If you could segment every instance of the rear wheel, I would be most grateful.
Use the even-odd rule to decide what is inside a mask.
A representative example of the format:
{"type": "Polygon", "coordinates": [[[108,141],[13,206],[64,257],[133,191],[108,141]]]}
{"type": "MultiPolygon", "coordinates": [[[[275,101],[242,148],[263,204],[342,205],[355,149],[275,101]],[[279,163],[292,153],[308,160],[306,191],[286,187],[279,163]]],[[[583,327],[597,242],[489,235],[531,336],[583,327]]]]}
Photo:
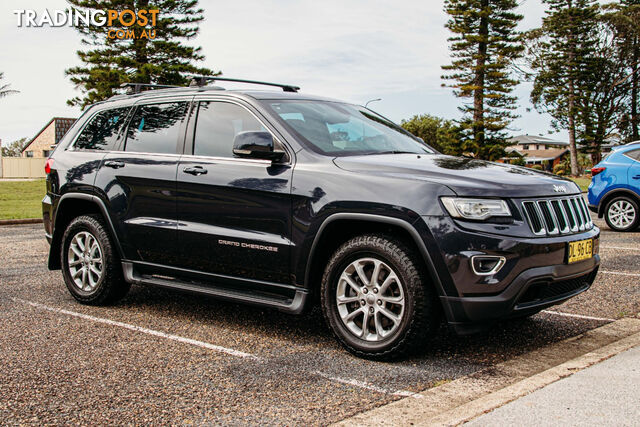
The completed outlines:
{"type": "Polygon", "coordinates": [[[418,256],[403,244],[384,235],[364,235],[349,240],[334,253],[326,267],[322,282],[321,295],[323,312],[327,322],[340,342],[351,352],[359,356],[382,360],[391,359],[405,355],[425,345],[438,328],[440,317],[440,308],[418,256]]]}
{"type": "Polygon", "coordinates": [[[67,288],[75,299],[83,304],[99,305],[113,303],[125,296],[131,286],[124,281],[120,261],[114,249],[109,234],[100,217],[93,215],[84,215],[76,218],[70,223],[65,231],[61,248],[61,264],[63,275],[67,288]]]}
{"type": "Polygon", "coordinates": [[[624,232],[634,230],[640,223],[640,212],[638,208],[638,204],[631,198],[625,196],[621,196],[613,199],[608,203],[605,209],[605,219],[607,224],[612,230],[624,232]]]}

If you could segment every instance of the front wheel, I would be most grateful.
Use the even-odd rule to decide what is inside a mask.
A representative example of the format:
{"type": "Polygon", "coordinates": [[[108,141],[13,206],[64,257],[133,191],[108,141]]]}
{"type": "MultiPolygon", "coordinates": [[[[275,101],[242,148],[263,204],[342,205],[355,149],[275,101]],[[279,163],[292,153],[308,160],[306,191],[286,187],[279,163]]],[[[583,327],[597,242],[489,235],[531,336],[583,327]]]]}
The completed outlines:
{"type": "Polygon", "coordinates": [[[623,196],[612,199],[605,208],[605,219],[608,226],[614,230],[624,232],[634,230],[640,223],[640,214],[637,203],[630,198],[623,196]]]}
{"type": "Polygon", "coordinates": [[[365,235],[351,239],[340,247],[330,259],[323,276],[321,288],[321,298],[324,317],[338,339],[347,350],[361,357],[382,360],[392,359],[408,354],[425,345],[438,328],[440,317],[440,308],[418,254],[394,239],[383,235],[365,235]]]}

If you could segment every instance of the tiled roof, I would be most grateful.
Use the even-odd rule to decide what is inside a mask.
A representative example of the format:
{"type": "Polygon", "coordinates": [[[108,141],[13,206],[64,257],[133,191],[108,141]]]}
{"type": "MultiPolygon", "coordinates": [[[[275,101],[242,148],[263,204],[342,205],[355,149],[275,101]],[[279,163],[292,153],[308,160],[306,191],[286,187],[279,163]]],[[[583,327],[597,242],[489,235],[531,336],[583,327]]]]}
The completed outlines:
{"type": "Polygon", "coordinates": [[[563,141],[553,140],[549,138],[539,136],[529,135],[520,135],[510,139],[509,142],[515,145],[527,145],[531,144],[536,145],[557,145],[568,146],[570,143],[563,141]]]}
{"type": "Polygon", "coordinates": [[[76,120],[72,118],[55,118],[55,141],[56,145],[59,142],[76,120]]]}
{"type": "Polygon", "coordinates": [[[520,150],[526,160],[553,160],[563,155],[570,150],[561,148],[559,149],[535,150],[520,150]]]}

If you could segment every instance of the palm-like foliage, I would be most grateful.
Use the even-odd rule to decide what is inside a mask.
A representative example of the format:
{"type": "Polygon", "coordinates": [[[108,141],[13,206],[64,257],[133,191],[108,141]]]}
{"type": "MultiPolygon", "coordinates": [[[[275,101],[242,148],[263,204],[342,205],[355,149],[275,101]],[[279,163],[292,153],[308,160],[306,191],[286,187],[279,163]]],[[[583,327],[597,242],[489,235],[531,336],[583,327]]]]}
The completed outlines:
{"type": "MultiPolygon", "coordinates": [[[[0,85],[0,98],[2,98],[12,94],[18,93],[18,91],[16,90],[9,89],[10,85],[8,84],[4,84],[6,85],[0,85]]],[[[0,83],[3,79],[3,74],[5,73],[0,72],[0,83]]]]}

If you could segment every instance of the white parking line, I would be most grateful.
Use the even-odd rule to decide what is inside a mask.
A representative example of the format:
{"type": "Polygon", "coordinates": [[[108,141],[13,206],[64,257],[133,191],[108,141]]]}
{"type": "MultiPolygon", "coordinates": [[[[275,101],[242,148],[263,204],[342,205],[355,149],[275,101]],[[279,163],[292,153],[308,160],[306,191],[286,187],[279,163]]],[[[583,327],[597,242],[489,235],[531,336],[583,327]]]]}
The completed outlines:
{"type": "Polygon", "coordinates": [[[314,371],[315,374],[329,380],[343,384],[348,385],[354,386],[373,391],[384,394],[388,394],[406,397],[423,398],[420,394],[408,391],[400,390],[395,391],[376,386],[359,380],[351,379],[346,379],[329,375],[319,371],[314,371]]]}
{"type": "MultiPolygon", "coordinates": [[[[22,303],[39,309],[70,316],[108,325],[120,327],[126,329],[191,345],[238,357],[252,359],[258,361],[264,361],[265,359],[255,355],[232,349],[196,340],[167,333],[133,325],[126,323],[98,317],[49,306],[43,304],[17,298],[11,298],[13,301],[22,303]]],[[[390,390],[361,381],[353,379],[345,379],[328,375],[318,371],[313,373],[334,382],[349,385],[385,394],[407,397],[422,398],[420,394],[402,390],[396,391],[390,390]]]]}
{"type": "Polygon", "coordinates": [[[587,320],[604,321],[611,322],[615,321],[615,319],[603,318],[596,317],[576,314],[567,313],[547,310],[542,310],[541,312],[543,313],[560,316],[578,318],[587,320]]]}
{"type": "Polygon", "coordinates": [[[623,250],[636,251],[640,251],[640,248],[623,247],[613,246],[606,246],[600,245],[600,249],[604,249],[623,250]]]}
{"type": "Polygon", "coordinates": [[[124,328],[130,330],[179,342],[227,354],[238,357],[259,360],[263,358],[248,353],[196,340],[162,332],[141,327],[117,321],[96,317],[89,315],[52,307],[42,304],[16,298],[11,298],[15,301],[27,304],[33,307],[52,312],[89,320],[95,322],[124,328]]]}
{"type": "Polygon", "coordinates": [[[640,277],[640,274],[636,273],[628,273],[622,272],[606,271],[600,270],[599,273],[609,274],[618,275],[628,276],[635,277],[640,277]]]}

